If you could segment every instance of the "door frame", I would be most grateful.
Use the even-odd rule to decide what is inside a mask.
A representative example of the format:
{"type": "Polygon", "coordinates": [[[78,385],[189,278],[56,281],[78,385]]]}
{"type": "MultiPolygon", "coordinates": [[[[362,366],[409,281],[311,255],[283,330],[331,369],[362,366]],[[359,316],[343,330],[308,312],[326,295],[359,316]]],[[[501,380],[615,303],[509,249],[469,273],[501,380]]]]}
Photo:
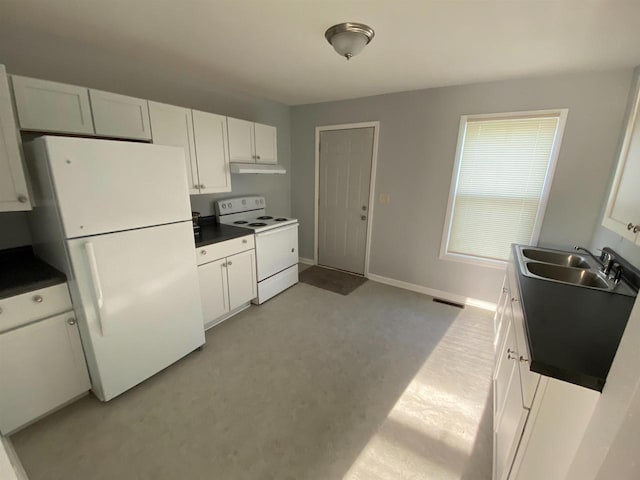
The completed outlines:
{"type": "Polygon", "coordinates": [[[356,129],[374,127],[373,146],[371,164],[371,168],[367,230],[367,234],[365,246],[365,254],[364,277],[369,277],[369,269],[372,227],[374,210],[375,196],[375,186],[377,165],[378,149],[378,144],[380,125],[380,121],[369,121],[365,122],[331,125],[317,126],[315,130],[315,171],[314,194],[314,256],[313,261],[314,265],[318,265],[319,247],[318,237],[319,235],[319,187],[320,157],[320,134],[324,131],[356,129]]]}

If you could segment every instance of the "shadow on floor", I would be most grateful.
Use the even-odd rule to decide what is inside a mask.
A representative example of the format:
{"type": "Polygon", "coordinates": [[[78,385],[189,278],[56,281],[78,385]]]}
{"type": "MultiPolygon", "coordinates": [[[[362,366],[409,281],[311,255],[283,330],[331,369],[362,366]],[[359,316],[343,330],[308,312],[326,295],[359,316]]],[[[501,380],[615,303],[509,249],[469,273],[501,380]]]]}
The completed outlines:
{"type": "Polygon", "coordinates": [[[484,450],[474,450],[469,461],[469,453],[474,440],[468,430],[477,428],[482,412],[475,406],[484,403],[492,358],[492,325],[488,313],[468,308],[464,310],[433,303],[429,297],[369,281],[347,297],[300,284],[263,305],[248,310],[208,332],[206,347],[105,405],[88,396],[11,437],[31,480],[117,479],[294,479],[325,480],[346,478],[395,479],[404,477],[361,476],[353,469],[380,438],[384,448],[384,423],[390,416],[393,442],[403,445],[398,458],[412,450],[429,462],[429,451],[447,451],[436,444],[452,445],[450,454],[435,459],[433,469],[443,461],[457,463],[443,470],[450,476],[430,477],[418,469],[424,462],[405,463],[406,478],[459,478],[481,480],[485,477],[459,476],[468,462],[482,463],[484,450]],[[409,415],[420,415],[420,435],[405,427],[409,415]]]}

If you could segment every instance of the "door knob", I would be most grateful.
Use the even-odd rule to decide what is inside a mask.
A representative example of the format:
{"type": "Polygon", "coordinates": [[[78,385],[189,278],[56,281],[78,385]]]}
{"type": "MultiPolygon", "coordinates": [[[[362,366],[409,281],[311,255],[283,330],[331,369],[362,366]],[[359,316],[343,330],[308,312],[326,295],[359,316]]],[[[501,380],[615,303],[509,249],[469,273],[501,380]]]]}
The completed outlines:
{"type": "Polygon", "coordinates": [[[201,189],[205,189],[207,187],[203,184],[201,184],[200,187],[201,189]]]}
{"type": "Polygon", "coordinates": [[[69,318],[67,321],[68,324],[71,325],[75,325],[76,321],[74,318],[69,318]]]}
{"type": "Polygon", "coordinates": [[[37,303],[42,303],[43,301],[43,297],[39,295],[37,295],[33,297],[33,301],[37,303]]]}
{"type": "Polygon", "coordinates": [[[232,264],[231,260],[230,262],[229,260],[226,265],[229,266],[233,265],[232,264]]]}
{"type": "Polygon", "coordinates": [[[368,218],[364,215],[363,215],[360,217],[362,221],[364,221],[368,218]]]}

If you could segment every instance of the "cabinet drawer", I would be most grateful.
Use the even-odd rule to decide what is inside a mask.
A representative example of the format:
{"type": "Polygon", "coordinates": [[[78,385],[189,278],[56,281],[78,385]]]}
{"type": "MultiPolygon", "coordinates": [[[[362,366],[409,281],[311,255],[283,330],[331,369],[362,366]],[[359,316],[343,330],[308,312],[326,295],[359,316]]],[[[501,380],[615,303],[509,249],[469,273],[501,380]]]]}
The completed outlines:
{"type": "Polygon", "coordinates": [[[235,254],[244,251],[255,248],[255,243],[254,234],[245,236],[197,248],[196,252],[198,265],[202,265],[209,262],[235,254]]]}
{"type": "Polygon", "coordinates": [[[29,292],[0,300],[0,332],[15,328],[22,325],[57,314],[71,310],[72,306],[67,285],[65,282],[54,286],[29,292]]]}

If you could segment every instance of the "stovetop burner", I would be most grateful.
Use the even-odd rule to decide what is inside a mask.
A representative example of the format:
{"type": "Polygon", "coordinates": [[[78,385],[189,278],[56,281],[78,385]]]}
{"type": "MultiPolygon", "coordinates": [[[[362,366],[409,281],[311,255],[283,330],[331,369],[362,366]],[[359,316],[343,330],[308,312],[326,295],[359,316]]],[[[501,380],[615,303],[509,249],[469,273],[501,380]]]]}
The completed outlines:
{"type": "Polygon", "coordinates": [[[275,221],[279,222],[283,221],[287,221],[288,219],[289,218],[280,217],[279,218],[275,218],[275,221]]]}
{"type": "Polygon", "coordinates": [[[263,222],[252,222],[254,223],[249,223],[248,226],[253,227],[259,227],[266,226],[267,224],[263,222]]]}
{"type": "Polygon", "coordinates": [[[232,222],[235,224],[247,224],[248,222],[243,220],[239,220],[239,221],[232,222]]]}
{"type": "Polygon", "coordinates": [[[271,216],[260,216],[256,218],[258,219],[256,220],[269,220],[274,218],[271,216]]]}

